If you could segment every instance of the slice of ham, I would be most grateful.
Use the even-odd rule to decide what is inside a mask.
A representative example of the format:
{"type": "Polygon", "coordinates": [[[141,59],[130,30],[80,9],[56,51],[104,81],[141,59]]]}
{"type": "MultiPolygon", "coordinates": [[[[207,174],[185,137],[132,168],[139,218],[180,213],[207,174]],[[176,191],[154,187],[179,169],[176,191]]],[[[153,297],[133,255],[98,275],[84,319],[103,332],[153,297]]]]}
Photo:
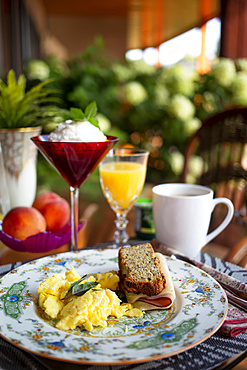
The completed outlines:
{"type": "Polygon", "coordinates": [[[167,307],[171,305],[172,303],[172,299],[167,297],[160,297],[162,298],[157,298],[146,299],[144,298],[138,299],[142,302],[148,303],[158,307],[167,307]]]}
{"type": "Polygon", "coordinates": [[[130,302],[133,306],[140,309],[144,311],[147,310],[163,309],[167,309],[172,306],[175,299],[175,292],[170,272],[167,265],[165,256],[159,253],[156,253],[157,258],[159,258],[161,269],[164,274],[166,278],[166,285],[164,290],[157,295],[153,296],[148,296],[141,293],[137,294],[125,292],[126,297],[129,304],[130,302]]]}

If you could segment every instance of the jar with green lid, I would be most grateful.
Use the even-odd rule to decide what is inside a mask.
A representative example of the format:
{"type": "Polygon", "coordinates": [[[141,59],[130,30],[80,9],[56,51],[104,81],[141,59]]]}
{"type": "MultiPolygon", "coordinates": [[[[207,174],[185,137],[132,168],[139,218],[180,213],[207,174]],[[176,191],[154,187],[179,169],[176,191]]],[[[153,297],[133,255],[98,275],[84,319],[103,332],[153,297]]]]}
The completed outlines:
{"type": "Polygon", "coordinates": [[[140,199],[136,201],[135,206],[135,231],[138,238],[145,240],[150,240],[154,238],[155,237],[155,233],[153,217],[152,208],[152,199],[146,198],[144,199],[140,199]]]}

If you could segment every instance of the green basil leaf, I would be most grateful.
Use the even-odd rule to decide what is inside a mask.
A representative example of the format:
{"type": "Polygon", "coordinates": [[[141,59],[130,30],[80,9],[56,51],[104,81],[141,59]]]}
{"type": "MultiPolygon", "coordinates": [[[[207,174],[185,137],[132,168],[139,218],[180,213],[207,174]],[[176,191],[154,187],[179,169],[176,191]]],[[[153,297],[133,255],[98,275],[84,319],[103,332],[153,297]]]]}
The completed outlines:
{"type": "Polygon", "coordinates": [[[125,293],[121,291],[116,291],[116,293],[118,297],[122,302],[127,303],[127,299],[125,293]]]}
{"type": "Polygon", "coordinates": [[[85,114],[81,109],[77,108],[70,108],[70,110],[71,116],[73,121],[88,121],[95,126],[99,128],[99,125],[95,117],[95,116],[97,113],[97,105],[95,101],[93,101],[86,107],[85,112],[85,114]]]}
{"type": "Polygon", "coordinates": [[[89,119],[94,117],[97,113],[97,106],[95,101],[92,102],[86,107],[85,112],[86,119],[89,120],[89,119]]]}
{"type": "Polygon", "coordinates": [[[73,120],[76,121],[82,121],[86,119],[86,117],[82,110],[78,108],[70,108],[71,115],[73,120]]]}
{"type": "Polygon", "coordinates": [[[85,275],[78,280],[71,284],[67,292],[65,298],[64,296],[63,300],[67,298],[69,298],[67,297],[71,295],[70,294],[75,286],[80,284],[87,276],[88,275],[85,275]]]}
{"type": "Polygon", "coordinates": [[[98,122],[95,118],[91,117],[88,121],[95,126],[99,128],[99,126],[98,122]]]}
{"type": "Polygon", "coordinates": [[[98,283],[96,282],[86,282],[86,283],[74,286],[72,289],[72,295],[81,296],[91,289],[98,285],[98,283]]]}

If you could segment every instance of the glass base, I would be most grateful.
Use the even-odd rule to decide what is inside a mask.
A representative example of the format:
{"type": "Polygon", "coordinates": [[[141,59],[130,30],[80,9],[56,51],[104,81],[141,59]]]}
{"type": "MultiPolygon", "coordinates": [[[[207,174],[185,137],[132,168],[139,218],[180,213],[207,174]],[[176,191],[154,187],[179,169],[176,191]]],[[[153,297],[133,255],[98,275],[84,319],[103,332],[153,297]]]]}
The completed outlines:
{"type": "Polygon", "coordinates": [[[117,243],[113,243],[108,246],[104,248],[107,249],[119,249],[125,247],[131,247],[131,245],[127,243],[123,243],[115,244],[117,243]]]}
{"type": "Polygon", "coordinates": [[[128,224],[128,220],[126,218],[126,214],[121,214],[117,213],[117,218],[115,221],[116,226],[116,230],[114,234],[114,239],[115,243],[119,246],[122,246],[128,242],[129,238],[129,236],[126,230],[127,224],[128,224]]]}

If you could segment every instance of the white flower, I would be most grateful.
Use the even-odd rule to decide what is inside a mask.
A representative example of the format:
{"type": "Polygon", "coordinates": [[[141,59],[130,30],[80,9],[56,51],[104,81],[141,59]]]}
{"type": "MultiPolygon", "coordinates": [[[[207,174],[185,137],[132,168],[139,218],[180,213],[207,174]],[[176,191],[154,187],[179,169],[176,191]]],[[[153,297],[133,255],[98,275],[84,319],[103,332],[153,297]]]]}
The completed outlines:
{"type": "Polygon", "coordinates": [[[202,174],[203,168],[203,161],[201,157],[199,156],[194,155],[190,158],[189,165],[189,169],[186,181],[190,183],[194,183],[197,182],[198,177],[202,174]]]}
{"type": "Polygon", "coordinates": [[[191,96],[193,93],[195,88],[194,83],[198,76],[196,72],[191,72],[187,70],[180,65],[176,65],[166,70],[164,69],[161,74],[161,80],[168,86],[170,91],[173,93],[178,94],[182,94],[187,96],[191,96]]]}
{"type": "Polygon", "coordinates": [[[186,121],[185,124],[185,129],[188,136],[192,136],[201,126],[202,122],[197,117],[193,117],[192,119],[186,121]]]}
{"type": "Polygon", "coordinates": [[[30,79],[37,79],[43,81],[44,81],[49,78],[50,72],[49,67],[44,61],[40,60],[31,60],[28,66],[27,74],[30,79]]]}
{"type": "Polygon", "coordinates": [[[233,81],[236,75],[236,70],[234,62],[232,60],[225,58],[221,58],[217,63],[212,66],[212,75],[218,83],[224,87],[226,87],[230,85],[233,81]]]}
{"type": "Polygon", "coordinates": [[[239,72],[236,76],[230,88],[233,95],[233,101],[236,103],[246,105],[247,103],[247,74],[246,74],[243,72],[239,72]]]}
{"type": "Polygon", "coordinates": [[[236,63],[238,70],[243,72],[247,73],[247,58],[240,58],[242,59],[238,59],[237,58],[236,63]]]}
{"type": "Polygon", "coordinates": [[[165,108],[166,107],[169,100],[169,93],[167,89],[164,85],[158,84],[155,88],[155,102],[157,106],[157,107],[161,108],[165,108]]]}
{"type": "Polygon", "coordinates": [[[143,86],[143,85],[138,82],[134,81],[130,82],[125,85],[125,90],[126,98],[128,102],[134,105],[137,105],[141,103],[147,99],[147,92],[143,86]]]}
{"type": "Polygon", "coordinates": [[[170,103],[168,107],[168,114],[173,117],[177,118],[183,121],[186,121],[190,119],[194,116],[195,112],[195,107],[191,101],[187,98],[181,94],[177,94],[172,97],[170,103]]]}
{"type": "Polygon", "coordinates": [[[143,74],[146,75],[151,75],[156,73],[156,68],[153,66],[148,65],[145,61],[141,59],[142,60],[133,61],[129,62],[129,67],[139,75],[143,74]]]}
{"type": "Polygon", "coordinates": [[[97,113],[96,117],[98,121],[100,128],[103,132],[105,132],[109,131],[111,127],[111,123],[109,119],[104,115],[101,113],[97,113]]]}
{"type": "Polygon", "coordinates": [[[121,82],[125,82],[135,77],[135,75],[132,70],[127,66],[129,65],[118,64],[116,63],[112,68],[114,73],[115,73],[118,78],[119,81],[121,82]]]}
{"type": "Polygon", "coordinates": [[[184,158],[183,154],[178,151],[174,151],[171,156],[170,164],[173,171],[176,175],[180,175],[182,172],[184,164],[184,158]]]}

